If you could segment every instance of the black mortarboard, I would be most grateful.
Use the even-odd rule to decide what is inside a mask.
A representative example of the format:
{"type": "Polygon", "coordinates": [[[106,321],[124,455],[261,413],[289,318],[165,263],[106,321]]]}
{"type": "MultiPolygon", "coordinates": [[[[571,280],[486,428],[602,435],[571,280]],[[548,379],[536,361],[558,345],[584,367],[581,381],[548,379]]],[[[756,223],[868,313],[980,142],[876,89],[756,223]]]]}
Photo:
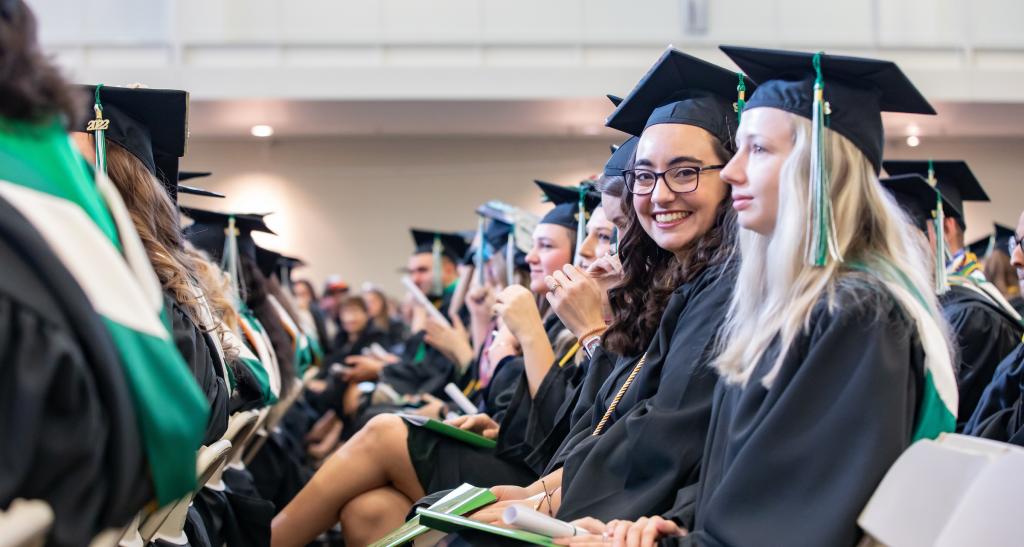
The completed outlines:
{"type": "Polygon", "coordinates": [[[210,172],[179,171],[178,178],[177,193],[182,194],[186,194],[207,197],[224,198],[225,195],[206,189],[190,186],[180,184],[182,181],[210,176],[210,172]]]}
{"type": "MultiPolygon", "coordinates": [[[[541,219],[539,223],[544,224],[555,224],[563,226],[573,231],[577,230],[579,222],[578,211],[580,196],[580,186],[568,187],[536,180],[534,181],[544,194],[547,201],[555,205],[553,209],[547,212],[541,219]]],[[[587,217],[601,202],[600,194],[584,184],[584,205],[587,217]]]]}
{"type": "MultiPolygon", "coordinates": [[[[824,99],[828,105],[827,126],[850,140],[870,160],[877,174],[881,168],[884,140],[881,112],[899,112],[923,114],[936,114],[932,107],[894,62],[864,58],[820,54],[820,63],[824,99]]],[[[746,104],[746,108],[771,107],[812,119],[816,74],[814,59],[818,54],[732,46],[719,46],[748,76],[760,85],[746,104]]]]}
{"type": "Polygon", "coordinates": [[[996,223],[994,226],[994,232],[985,237],[975,241],[967,245],[968,250],[981,258],[988,258],[994,250],[1001,250],[1006,253],[1010,254],[1009,244],[1010,238],[1015,236],[1015,232],[1011,227],[996,223]]]}
{"type": "Polygon", "coordinates": [[[435,239],[439,240],[441,247],[441,254],[448,257],[453,261],[458,262],[466,253],[470,245],[463,236],[456,233],[450,233],[416,229],[410,229],[414,241],[415,249],[415,253],[432,253],[434,248],[435,239]]]}
{"type": "Polygon", "coordinates": [[[609,176],[622,176],[624,170],[630,168],[639,138],[635,137],[631,137],[620,145],[614,148],[611,155],[604,166],[604,175],[609,176]]]}
{"type": "Polygon", "coordinates": [[[736,73],[681,52],[670,47],[661,56],[606,121],[606,126],[634,135],[639,136],[645,128],[658,124],[669,123],[691,125],[701,128],[711,133],[730,149],[735,149],[734,141],[738,120],[735,103],[738,96],[738,88],[741,80],[746,91],[754,90],[755,83],[736,73]]]}
{"type": "Polygon", "coordinates": [[[306,264],[300,259],[283,255],[281,253],[258,246],[255,249],[257,265],[265,277],[277,276],[282,283],[288,283],[290,280],[290,273],[293,268],[306,264]]]}
{"type": "MultiPolygon", "coordinates": [[[[926,178],[916,173],[908,173],[880,179],[880,183],[892,196],[920,230],[927,232],[927,223],[933,219],[933,212],[936,208],[937,200],[936,192],[926,178]]],[[[944,202],[944,207],[948,207],[948,203],[944,202]]]]}
{"type": "Polygon", "coordinates": [[[617,107],[623,100],[623,98],[610,94],[606,94],[606,98],[611,102],[613,106],[617,107]]]}
{"type": "MultiPolygon", "coordinates": [[[[104,86],[80,86],[88,92],[89,110],[94,111],[94,105],[98,102],[101,106],[104,122],[106,139],[124,148],[143,163],[147,170],[161,181],[171,198],[176,201],[179,158],[185,154],[188,134],[188,92],[176,90],[104,86]]],[[[97,120],[90,120],[86,128],[91,132],[97,124],[97,120]]]]}
{"type": "Polygon", "coordinates": [[[186,227],[183,232],[185,236],[195,247],[208,253],[214,260],[218,261],[222,258],[226,237],[226,232],[231,218],[234,216],[239,253],[256,260],[256,246],[251,237],[251,232],[260,232],[275,234],[265,223],[264,218],[268,213],[263,214],[243,213],[231,213],[212,211],[187,207],[179,208],[183,214],[194,220],[194,223],[186,227]]]}
{"type": "Polygon", "coordinates": [[[942,193],[943,198],[947,204],[945,214],[959,219],[961,225],[965,226],[963,201],[989,201],[989,198],[967,165],[965,161],[894,160],[882,162],[884,169],[889,175],[912,174],[917,174],[927,179],[929,172],[929,164],[933,167],[938,190],[942,193]]]}

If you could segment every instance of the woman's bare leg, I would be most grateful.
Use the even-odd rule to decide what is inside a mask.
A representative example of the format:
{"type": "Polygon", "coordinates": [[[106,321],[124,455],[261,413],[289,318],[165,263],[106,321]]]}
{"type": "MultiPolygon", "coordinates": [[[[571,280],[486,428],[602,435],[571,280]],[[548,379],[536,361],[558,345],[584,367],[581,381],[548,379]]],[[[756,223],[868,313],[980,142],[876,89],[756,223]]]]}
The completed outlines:
{"type": "Polygon", "coordinates": [[[381,415],[374,418],[348,442],[331,455],[302,490],[272,521],[272,547],[303,547],[335,523],[346,504],[359,495],[389,485],[409,499],[419,499],[425,495],[414,470],[407,449],[407,426],[400,417],[393,415],[381,415]]]}
{"type": "Polygon", "coordinates": [[[413,502],[399,491],[389,487],[382,487],[360,495],[349,502],[341,512],[340,517],[346,547],[359,547],[367,545],[383,537],[396,528],[402,525],[413,502]]]}

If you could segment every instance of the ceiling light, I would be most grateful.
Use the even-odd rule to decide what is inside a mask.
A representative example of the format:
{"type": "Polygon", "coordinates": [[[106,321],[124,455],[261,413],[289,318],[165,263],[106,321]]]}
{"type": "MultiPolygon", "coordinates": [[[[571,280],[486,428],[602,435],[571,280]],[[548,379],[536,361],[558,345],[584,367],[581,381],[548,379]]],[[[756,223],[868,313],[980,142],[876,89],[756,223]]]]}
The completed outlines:
{"type": "Polygon", "coordinates": [[[912,135],[907,137],[906,141],[907,145],[911,147],[915,147],[919,146],[920,142],[920,141],[919,137],[915,135],[912,135]]]}
{"type": "Polygon", "coordinates": [[[256,137],[264,138],[272,136],[274,133],[274,128],[268,125],[254,125],[251,129],[251,134],[256,137]]]}

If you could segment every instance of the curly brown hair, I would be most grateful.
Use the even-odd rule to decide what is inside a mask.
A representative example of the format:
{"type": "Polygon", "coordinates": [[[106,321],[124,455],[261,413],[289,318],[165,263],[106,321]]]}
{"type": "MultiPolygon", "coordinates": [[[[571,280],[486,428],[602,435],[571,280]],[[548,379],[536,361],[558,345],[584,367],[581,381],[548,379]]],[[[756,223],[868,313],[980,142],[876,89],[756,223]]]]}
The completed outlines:
{"type": "MultiPolygon", "coordinates": [[[[626,225],[620,243],[620,256],[623,272],[622,281],[608,292],[613,319],[602,339],[602,344],[611,351],[628,356],[639,356],[646,348],[660,324],[661,317],[673,291],[711,266],[722,263],[729,258],[734,248],[736,229],[735,215],[729,194],[718,206],[714,223],[704,235],[693,241],[684,261],[678,261],[673,253],[659,247],[641,226],[628,192],[622,200],[622,210],[626,218],[626,225]]],[[[722,163],[727,163],[734,153],[712,137],[715,151],[722,163]]]]}
{"type": "Polygon", "coordinates": [[[52,118],[60,118],[66,128],[72,127],[81,119],[79,106],[84,101],[77,101],[74,92],[67,84],[56,67],[44,54],[38,44],[36,18],[25,2],[21,0],[5,0],[0,3],[0,117],[12,120],[34,123],[43,123],[52,118]]]}

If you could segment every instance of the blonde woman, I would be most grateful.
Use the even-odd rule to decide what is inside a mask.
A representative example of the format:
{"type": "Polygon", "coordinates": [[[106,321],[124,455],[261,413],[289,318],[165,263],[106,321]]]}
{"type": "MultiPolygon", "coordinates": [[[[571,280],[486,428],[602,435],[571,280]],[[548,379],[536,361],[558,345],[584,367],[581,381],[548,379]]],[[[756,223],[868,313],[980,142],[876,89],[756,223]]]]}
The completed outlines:
{"type": "Polygon", "coordinates": [[[738,214],[741,263],[730,309],[719,337],[720,351],[714,365],[720,376],[696,496],[695,519],[643,518],[636,522],[581,523],[604,536],[591,536],[564,543],[651,545],[662,535],[662,545],[855,545],[862,536],[855,520],[891,464],[911,442],[954,429],[957,400],[948,339],[932,290],[929,254],[877,180],[882,148],[881,109],[931,114],[930,106],[893,63],[854,58],[722,47],[760,85],[743,112],[737,136],[739,150],[720,175],[732,187],[733,205],[738,214]]]}

